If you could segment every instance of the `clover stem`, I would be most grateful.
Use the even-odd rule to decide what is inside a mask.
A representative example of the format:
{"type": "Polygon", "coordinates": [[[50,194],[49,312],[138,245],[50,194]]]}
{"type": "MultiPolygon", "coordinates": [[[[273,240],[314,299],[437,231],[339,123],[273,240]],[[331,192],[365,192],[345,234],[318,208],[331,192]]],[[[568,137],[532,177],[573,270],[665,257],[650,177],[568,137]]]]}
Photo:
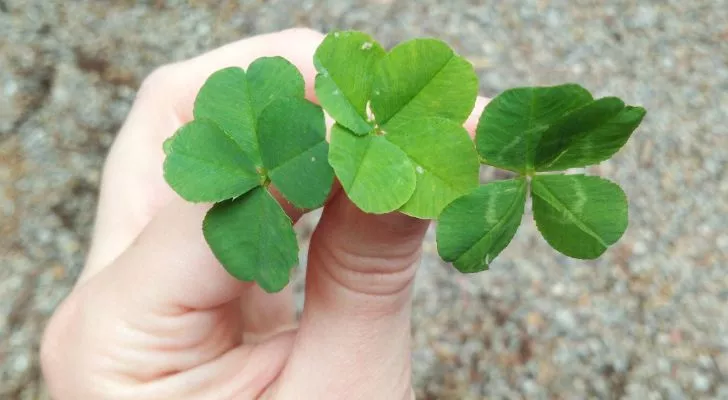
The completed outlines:
{"type": "Polygon", "coordinates": [[[255,168],[257,173],[258,173],[260,181],[261,186],[266,187],[266,188],[270,185],[271,181],[270,177],[268,176],[267,171],[265,168],[259,166],[255,168]]]}

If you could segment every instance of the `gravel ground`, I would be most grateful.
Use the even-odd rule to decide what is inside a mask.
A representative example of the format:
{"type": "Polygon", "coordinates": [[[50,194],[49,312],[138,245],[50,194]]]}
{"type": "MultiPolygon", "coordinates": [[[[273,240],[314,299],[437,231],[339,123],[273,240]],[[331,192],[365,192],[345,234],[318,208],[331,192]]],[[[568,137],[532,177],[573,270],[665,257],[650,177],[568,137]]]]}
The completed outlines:
{"type": "Polygon", "coordinates": [[[622,184],[630,199],[630,227],[621,241],[596,262],[569,260],[547,247],[528,215],[516,238],[488,272],[463,277],[437,258],[433,234],[428,239],[415,300],[413,333],[416,389],[420,399],[547,399],[618,398],[639,399],[728,398],[728,125],[728,0],[609,1],[605,0],[450,1],[422,0],[315,1],[287,0],[225,2],[189,1],[0,0],[0,316],[0,399],[47,399],[37,365],[38,339],[45,322],[77,277],[88,241],[101,163],[142,79],[158,65],[193,55],[243,36],[303,25],[323,31],[338,28],[366,29],[387,45],[416,36],[437,36],[451,43],[459,52],[471,58],[481,77],[481,94],[491,96],[511,86],[580,82],[598,95],[616,95],[648,109],[648,117],[629,144],[613,160],[592,169],[622,184]]]}

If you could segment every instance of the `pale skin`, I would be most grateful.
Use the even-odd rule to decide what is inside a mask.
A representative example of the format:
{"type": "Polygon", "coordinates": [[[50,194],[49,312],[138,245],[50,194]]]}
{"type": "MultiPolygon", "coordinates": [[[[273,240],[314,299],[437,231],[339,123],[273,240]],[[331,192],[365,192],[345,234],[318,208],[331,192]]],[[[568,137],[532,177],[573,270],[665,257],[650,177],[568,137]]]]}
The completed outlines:
{"type": "MultiPolygon", "coordinates": [[[[306,80],[307,98],[315,102],[313,53],[324,36],[308,29],[295,29],[240,40],[197,57],[159,68],[145,80],[106,160],[91,247],[79,281],[54,314],[44,334],[41,349],[42,369],[53,399],[185,399],[196,400],[255,399],[411,399],[410,312],[413,279],[420,256],[422,241],[429,222],[394,213],[385,215],[368,215],[359,211],[338,187],[334,188],[311,239],[305,288],[305,306],[300,320],[295,319],[291,288],[269,295],[253,284],[234,280],[217,262],[202,237],[201,222],[209,205],[194,205],[181,200],[162,179],[162,141],[192,117],[193,101],[198,89],[212,72],[232,65],[245,68],[258,57],[281,55],[297,66],[306,80]]],[[[472,133],[486,99],[480,97],[465,127],[472,133]]],[[[282,201],[285,210],[295,222],[303,213],[282,201]]]]}

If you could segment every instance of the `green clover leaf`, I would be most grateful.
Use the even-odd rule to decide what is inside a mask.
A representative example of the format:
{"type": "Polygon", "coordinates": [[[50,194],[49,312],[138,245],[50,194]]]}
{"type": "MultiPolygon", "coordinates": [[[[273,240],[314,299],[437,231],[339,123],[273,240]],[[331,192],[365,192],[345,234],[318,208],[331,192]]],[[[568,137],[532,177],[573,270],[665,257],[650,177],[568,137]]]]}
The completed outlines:
{"type": "Polygon", "coordinates": [[[382,136],[375,135],[359,136],[352,133],[341,125],[335,124],[331,132],[331,144],[329,156],[329,161],[335,172],[343,188],[349,197],[359,208],[368,213],[378,214],[390,212],[402,206],[411,196],[415,189],[416,183],[415,169],[408,157],[401,149],[387,140],[382,136]]]}
{"type": "Polygon", "coordinates": [[[535,152],[535,171],[560,171],[570,168],[583,167],[603,161],[609,158],[625,145],[632,133],[642,121],[646,113],[642,107],[625,106],[623,101],[614,97],[606,97],[587,104],[571,112],[555,123],[544,132],[535,152]]]}
{"type": "Polygon", "coordinates": [[[381,45],[368,35],[360,32],[344,31],[327,35],[315,52],[314,61],[318,73],[315,82],[315,91],[319,101],[324,108],[338,123],[357,135],[364,135],[370,132],[374,127],[370,122],[367,113],[367,107],[370,97],[373,78],[372,72],[377,62],[386,55],[381,45]]]}
{"type": "Polygon", "coordinates": [[[285,198],[299,208],[316,208],[322,205],[330,192],[334,177],[332,169],[327,160],[329,146],[326,140],[326,129],[323,111],[320,107],[304,99],[298,98],[284,98],[275,101],[262,111],[258,124],[258,133],[262,162],[272,182],[285,198]]]}
{"type": "Polygon", "coordinates": [[[164,163],[164,176],[169,185],[183,198],[192,202],[216,202],[239,196],[260,184],[260,179],[252,162],[233,139],[214,122],[200,118],[185,125],[171,138],[165,142],[167,156],[164,163]]]}
{"type": "Polygon", "coordinates": [[[619,186],[603,178],[583,175],[538,175],[532,181],[531,191],[533,200],[533,214],[538,228],[546,240],[553,248],[570,257],[582,259],[593,259],[598,257],[621,237],[628,225],[628,206],[626,196],[619,186]]]}
{"type": "Polygon", "coordinates": [[[399,125],[405,122],[431,116],[437,116],[450,119],[461,124],[467,119],[473,109],[477,95],[477,78],[471,64],[462,57],[458,56],[446,43],[436,39],[413,39],[397,45],[378,63],[372,87],[371,107],[378,123],[386,132],[388,125],[399,125]]]}
{"type": "Polygon", "coordinates": [[[506,90],[487,104],[479,121],[476,131],[476,146],[483,163],[523,174],[533,170],[536,147],[542,134],[548,127],[570,111],[592,101],[592,95],[585,89],[574,83],[549,87],[525,87],[506,90]]]}
{"type": "Polygon", "coordinates": [[[466,273],[478,272],[488,269],[490,263],[511,241],[520,225],[525,206],[527,185],[525,178],[520,178],[493,182],[484,185],[450,203],[443,211],[438,222],[436,231],[438,251],[443,260],[450,262],[460,271],[466,273]]]}
{"type": "Polygon", "coordinates": [[[212,252],[230,274],[240,280],[257,282],[260,287],[269,292],[278,292],[289,282],[290,269],[298,263],[298,245],[291,221],[276,199],[264,187],[258,187],[238,199],[217,203],[207,214],[203,223],[204,236],[211,247],[212,252]]]}
{"type": "Polygon", "coordinates": [[[465,128],[454,121],[439,117],[431,117],[413,121],[397,126],[392,126],[384,138],[398,147],[405,153],[413,165],[416,173],[416,188],[407,201],[399,209],[402,213],[421,218],[436,218],[445,206],[458,197],[477,187],[479,180],[479,163],[473,142],[465,128]],[[437,153],[432,151],[438,149],[437,153]]]}

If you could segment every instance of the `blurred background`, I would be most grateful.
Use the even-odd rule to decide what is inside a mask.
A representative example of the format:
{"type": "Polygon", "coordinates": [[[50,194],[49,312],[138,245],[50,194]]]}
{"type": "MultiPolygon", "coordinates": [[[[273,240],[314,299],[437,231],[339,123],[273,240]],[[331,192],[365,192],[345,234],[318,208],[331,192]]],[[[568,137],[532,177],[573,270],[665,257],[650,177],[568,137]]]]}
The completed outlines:
{"type": "MultiPolygon", "coordinates": [[[[431,231],[418,277],[413,321],[415,386],[419,399],[618,399],[728,398],[728,20],[727,0],[524,0],[520,1],[438,0],[369,0],[347,1],[279,0],[204,1],[0,0],[0,399],[47,399],[38,367],[38,341],[47,318],[72,286],[82,265],[91,231],[102,162],[143,78],[161,64],[190,57],[241,37],[297,26],[307,26],[324,32],[334,29],[364,29],[387,46],[421,35],[443,38],[474,64],[480,77],[482,95],[493,96],[510,87],[578,82],[598,96],[613,95],[649,110],[646,119],[617,157],[589,170],[619,182],[630,198],[630,226],[623,238],[597,261],[574,261],[556,253],[538,235],[529,212],[515,239],[487,272],[463,277],[438,258],[431,231]]],[[[314,214],[298,227],[303,243],[317,219],[314,214]]],[[[494,174],[485,169],[484,180],[494,174]]]]}

